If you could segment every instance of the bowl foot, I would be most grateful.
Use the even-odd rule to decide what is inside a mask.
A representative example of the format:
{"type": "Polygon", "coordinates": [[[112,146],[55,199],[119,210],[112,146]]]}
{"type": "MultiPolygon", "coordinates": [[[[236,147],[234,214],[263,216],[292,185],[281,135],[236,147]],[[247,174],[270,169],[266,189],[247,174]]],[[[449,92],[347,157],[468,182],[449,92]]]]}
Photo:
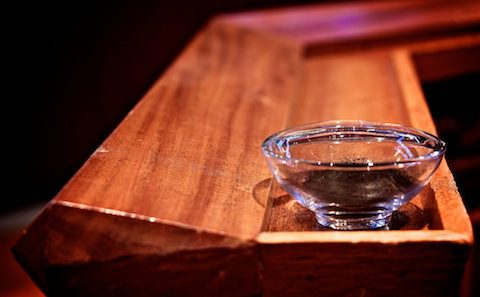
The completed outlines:
{"type": "Polygon", "coordinates": [[[391,218],[392,212],[377,214],[373,216],[370,214],[366,214],[356,213],[354,214],[342,212],[343,213],[316,213],[316,218],[318,223],[323,226],[329,228],[337,230],[370,230],[374,229],[387,230],[389,229],[389,225],[391,218]]]}

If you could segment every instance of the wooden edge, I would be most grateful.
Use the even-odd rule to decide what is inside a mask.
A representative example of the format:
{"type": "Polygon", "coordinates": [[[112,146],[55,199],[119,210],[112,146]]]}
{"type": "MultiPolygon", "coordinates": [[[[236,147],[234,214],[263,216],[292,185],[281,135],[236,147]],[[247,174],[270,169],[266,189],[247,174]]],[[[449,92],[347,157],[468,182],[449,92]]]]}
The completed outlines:
{"type": "Polygon", "coordinates": [[[248,242],[249,238],[247,237],[243,238],[237,234],[233,235],[228,234],[217,230],[211,230],[207,228],[191,225],[175,221],[157,218],[140,214],[102,207],[98,207],[79,203],[62,200],[58,200],[58,201],[54,199],[50,204],[53,206],[59,206],[76,209],[84,211],[89,211],[95,213],[107,215],[114,216],[121,218],[129,219],[164,225],[194,232],[197,234],[207,234],[224,237],[229,237],[237,239],[241,241],[248,242]]]}
{"type": "Polygon", "coordinates": [[[410,242],[448,242],[467,245],[471,244],[470,238],[464,234],[444,230],[426,231],[415,230],[413,231],[339,231],[317,232],[313,231],[303,232],[262,232],[257,236],[256,241],[260,244],[279,244],[302,243],[368,243],[391,244],[396,244],[410,242]]]}
{"type": "Polygon", "coordinates": [[[441,51],[447,51],[465,47],[476,46],[480,45],[480,33],[472,33],[470,34],[437,40],[427,41],[418,42],[408,46],[408,48],[398,49],[400,51],[404,51],[411,52],[412,56],[420,54],[426,54],[435,53],[441,51]]]}
{"type": "MultiPolygon", "coordinates": [[[[410,123],[413,127],[427,131],[433,134],[437,134],[437,132],[425,98],[422,91],[415,69],[412,58],[414,52],[404,49],[393,50],[392,57],[393,63],[406,106],[409,111],[410,123]]],[[[461,234],[467,239],[469,244],[473,245],[473,233],[471,224],[468,215],[461,198],[452,175],[445,160],[443,160],[437,172],[430,182],[430,185],[438,202],[440,217],[446,230],[461,234]]]]}
{"type": "MultiPolygon", "coordinates": [[[[65,202],[60,202],[53,200],[28,228],[23,233],[12,249],[14,256],[38,286],[46,293],[52,292],[52,288],[63,284],[61,280],[63,276],[52,276],[52,267],[96,267],[97,263],[122,262],[127,261],[133,269],[141,269],[145,258],[152,257],[166,261],[185,255],[189,257],[206,254],[217,254],[217,257],[225,257],[226,263],[231,260],[229,254],[234,251],[239,251],[239,257],[244,257],[249,263],[249,269],[256,270],[253,259],[256,258],[256,243],[251,240],[247,240],[231,237],[224,234],[214,234],[182,224],[159,221],[153,218],[127,213],[115,210],[99,209],[92,207],[65,202]],[[65,240],[67,234],[76,234],[65,240]],[[90,241],[84,240],[85,236],[91,237],[90,241]]],[[[246,272],[242,270],[232,272],[233,275],[246,272]]],[[[200,260],[195,265],[205,266],[200,260]]],[[[162,268],[156,268],[159,273],[162,268]]]]}

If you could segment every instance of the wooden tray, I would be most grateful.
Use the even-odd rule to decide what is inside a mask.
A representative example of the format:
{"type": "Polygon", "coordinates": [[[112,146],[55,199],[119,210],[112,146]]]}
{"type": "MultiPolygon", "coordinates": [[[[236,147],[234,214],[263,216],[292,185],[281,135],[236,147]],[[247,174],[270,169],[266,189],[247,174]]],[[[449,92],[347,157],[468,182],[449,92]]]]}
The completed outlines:
{"type": "MultiPolygon", "coordinates": [[[[297,124],[332,119],[360,119],[404,124],[435,133],[435,129],[419,84],[419,77],[450,72],[427,68],[418,73],[411,57],[428,57],[432,53],[479,49],[480,4],[473,2],[454,6],[429,2],[367,3],[318,6],[228,15],[215,18],[195,39],[19,239],[14,249],[17,259],[46,294],[68,296],[444,296],[457,294],[469,248],[473,243],[471,225],[446,162],[442,164],[428,187],[396,215],[394,230],[389,231],[336,232],[318,229],[311,214],[300,207],[273,182],[260,151],[260,145],[264,138],[277,130],[297,124]]],[[[475,69],[475,59],[448,68],[457,73],[475,69]]]]}

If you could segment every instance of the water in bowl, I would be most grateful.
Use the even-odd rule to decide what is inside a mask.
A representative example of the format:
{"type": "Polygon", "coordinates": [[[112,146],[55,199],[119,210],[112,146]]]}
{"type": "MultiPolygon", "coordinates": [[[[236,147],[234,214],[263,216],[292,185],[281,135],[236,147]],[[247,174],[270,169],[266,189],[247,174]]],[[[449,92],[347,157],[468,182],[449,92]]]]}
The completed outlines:
{"type": "Polygon", "coordinates": [[[281,148],[289,163],[300,163],[304,160],[323,160],[318,162],[322,166],[288,165],[295,170],[276,170],[276,178],[285,190],[304,206],[315,212],[318,222],[322,225],[338,229],[360,229],[387,228],[392,212],[404,204],[422,190],[426,177],[431,171],[421,166],[416,162],[403,162],[425,154],[432,150],[417,138],[408,139],[395,137],[361,136],[343,135],[340,139],[332,141],[332,135],[321,137],[292,137],[282,144],[281,148]]]}

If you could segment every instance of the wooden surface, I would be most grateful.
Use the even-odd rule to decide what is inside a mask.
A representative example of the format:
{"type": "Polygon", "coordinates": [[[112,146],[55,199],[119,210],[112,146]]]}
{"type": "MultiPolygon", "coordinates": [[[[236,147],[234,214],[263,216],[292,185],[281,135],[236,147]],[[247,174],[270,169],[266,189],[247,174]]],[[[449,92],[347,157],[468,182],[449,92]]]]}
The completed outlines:
{"type": "Polygon", "coordinates": [[[288,55],[288,48],[268,46],[269,40],[239,29],[226,26],[212,25],[191,44],[182,56],[132,111],[115,131],[101,146],[56,198],[56,201],[65,201],[102,208],[118,210],[154,218],[159,222],[170,221],[189,225],[199,229],[225,233],[250,238],[259,232],[264,210],[251,197],[252,186],[262,177],[267,178],[270,173],[257,149],[265,136],[284,124],[293,83],[292,71],[295,55],[288,55]]]}
{"type": "Polygon", "coordinates": [[[410,3],[354,4],[269,11],[219,17],[204,28],[169,69],[98,149],[23,235],[14,248],[17,258],[43,290],[50,294],[80,296],[94,295],[187,296],[305,296],[316,294],[331,296],[402,296],[448,296],[456,292],[472,240],[472,229],[446,161],[442,165],[430,184],[404,211],[406,221],[397,228],[402,231],[320,232],[309,213],[302,210],[272,182],[259,148],[265,137],[288,126],[320,120],[339,119],[358,119],[399,123],[436,132],[420,88],[412,57],[416,48],[429,44],[459,43],[465,47],[478,46],[479,3],[460,5],[469,13],[460,15],[448,5],[410,3]]]}

